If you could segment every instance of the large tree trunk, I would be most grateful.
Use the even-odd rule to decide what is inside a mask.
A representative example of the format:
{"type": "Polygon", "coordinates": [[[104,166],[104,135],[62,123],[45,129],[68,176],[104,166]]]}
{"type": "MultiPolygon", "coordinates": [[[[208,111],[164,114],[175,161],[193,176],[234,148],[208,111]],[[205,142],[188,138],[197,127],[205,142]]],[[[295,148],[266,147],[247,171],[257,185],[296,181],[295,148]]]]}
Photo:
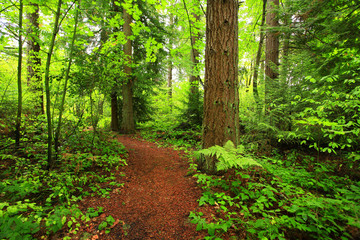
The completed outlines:
{"type": "Polygon", "coordinates": [[[23,11],[23,4],[22,0],[20,0],[19,17],[19,29],[18,50],[18,55],[19,53],[18,60],[18,83],[18,107],[17,111],[16,128],[15,135],[16,145],[18,148],[20,144],[21,130],[21,126],[22,106],[22,80],[21,76],[22,68],[22,31],[23,11]]]}
{"type": "Polygon", "coordinates": [[[265,69],[266,80],[265,87],[265,103],[266,111],[269,115],[270,110],[271,110],[270,106],[272,99],[271,95],[272,95],[271,91],[274,87],[276,85],[279,74],[278,65],[279,67],[279,34],[277,29],[275,28],[279,26],[276,9],[277,11],[279,4],[279,0],[269,0],[267,7],[266,24],[268,28],[267,32],[265,62],[266,62],[265,69]]]}
{"type": "Polygon", "coordinates": [[[124,7],[123,16],[125,21],[123,27],[124,33],[127,38],[127,41],[124,46],[124,53],[126,60],[124,69],[125,75],[125,80],[122,86],[123,100],[122,115],[122,119],[121,132],[125,134],[130,134],[135,133],[134,108],[133,110],[133,80],[131,64],[132,62],[132,42],[129,37],[132,35],[131,26],[130,27],[131,21],[131,16],[124,7]]]}
{"type": "MultiPolygon", "coordinates": [[[[203,148],[205,149],[215,145],[223,146],[230,139],[236,146],[238,137],[239,113],[238,76],[238,10],[239,4],[237,0],[208,0],[207,4],[206,23],[206,45],[205,60],[204,109],[203,132],[203,148]]],[[[203,156],[199,163],[200,169],[210,174],[216,173],[216,158],[203,156]]]]}
{"type": "Polygon", "coordinates": [[[39,113],[44,114],[44,102],[42,82],[41,63],[41,59],[39,55],[40,53],[40,46],[39,41],[40,37],[39,20],[39,5],[36,3],[30,3],[31,8],[27,15],[28,22],[27,31],[28,32],[27,47],[28,62],[27,69],[28,74],[27,79],[27,83],[31,90],[34,94],[35,98],[35,103],[34,110],[35,108],[35,113],[39,113]]]}
{"type": "Polygon", "coordinates": [[[54,165],[54,160],[52,157],[52,143],[53,133],[52,128],[51,113],[50,108],[51,110],[50,85],[49,87],[50,73],[50,66],[53,50],[55,43],[55,39],[58,32],[59,25],[59,21],[61,10],[62,0],[59,0],[58,2],[53,31],[49,49],[47,54],[47,58],[45,72],[45,82],[46,104],[46,114],[47,118],[48,136],[48,154],[47,158],[48,164],[48,169],[51,169],[54,165]]]}

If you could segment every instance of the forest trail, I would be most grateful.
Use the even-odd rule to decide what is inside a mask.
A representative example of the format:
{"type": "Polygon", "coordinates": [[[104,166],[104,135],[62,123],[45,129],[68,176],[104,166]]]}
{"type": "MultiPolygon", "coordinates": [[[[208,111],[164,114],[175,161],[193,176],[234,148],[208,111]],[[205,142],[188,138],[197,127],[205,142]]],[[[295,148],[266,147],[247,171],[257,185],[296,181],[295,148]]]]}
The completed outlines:
{"type": "Polygon", "coordinates": [[[187,160],[181,157],[178,152],[170,148],[159,148],[156,144],[137,139],[130,136],[122,135],[117,137],[118,141],[125,145],[129,155],[127,160],[128,166],[124,168],[125,177],[121,177],[120,181],[125,182],[125,186],[120,189],[119,193],[114,192],[110,194],[110,198],[91,198],[83,202],[84,207],[104,207],[106,215],[111,215],[122,222],[112,228],[110,233],[99,237],[99,239],[122,239],[126,240],[145,239],[180,239],[188,240],[201,238],[200,233],[196,232],[196,225],[190,223],[188,216],[190,211],[194,211],[198,205],[197,199],[201,196],[201,190],[197,187],[195,179],[187,176],[186,177],[188,166],[187,160]]]}

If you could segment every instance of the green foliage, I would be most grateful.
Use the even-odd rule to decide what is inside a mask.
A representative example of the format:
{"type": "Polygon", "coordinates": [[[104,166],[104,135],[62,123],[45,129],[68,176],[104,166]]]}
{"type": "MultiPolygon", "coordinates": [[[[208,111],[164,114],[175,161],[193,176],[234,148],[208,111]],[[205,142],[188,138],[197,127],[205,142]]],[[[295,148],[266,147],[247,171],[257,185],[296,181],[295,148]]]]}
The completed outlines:
{"type": "Polygon", "coordinates": [[[222,147],[217,145],[209,148],[198,151],[198,154],[202,154],[206,156],[214,156],[218,159],[217,166],[217,170],[220,171],[227,170],[233,168],[245,168],[251,166],[262,166],[257,162],[248,154],[246,154],[245,147],[240,144],[236,149],[234,144],[230,140],[222,147]]]}
{"type": "Polygon", "coordinates": [[[33,239],[32,234],[37,232],[40,228],[40,222],[41,218],[34,214],[25,214],[33,210],[42,210],[34,203],[30,203],[27,198],[24,202],[20,201],[16,202],[12,205],[7,202],[0,203],[0,237],[1,239],[5,238],[14,240],[17,239],[33,239]]]}
{"type": "MultiPolygon", "coordinates": [[[[224,147],[216,146],[198,153],[218,157],[217,170],[228,170],[229,176],[221,178],[199,174],[195,175],[205,191],[198,204],[215,206],[222,216],[208,221],[200,214],[191,212],[191,217],[197,228],[207,230],[210,239],[218,239],[226,232],[246,230],[249,238],[272,239],[323,239],[350,238],[348,233],[359,229],[359,164],[360,160],[359,141],[360,74],[359,47],[359,4],[355,1],[332,1],[290,0],[284,1],[278,13],[280,25],[277,31],[281,45],[279,78],[269,84],[260,69],[257,86],[258,98],[255,102],[252,63],[258,47],[259,21],[262,1],[249,0],[241,3],[239,20],[240,82],[240,119],[243,145],[236,148],[229,141],[224,147]],[[299,149],[300,145],[315,149],[318,156],[303,156],[298,152],[287,148],[299,149]],[[322,153],[327,153],[331,160],[337,154],[336,160],[322,161],[322,153]],[[274,156],[255,159],[255,154],[266,153],[274,156]],[[264,98],[271,98],[271,103],[264,109],[264,98]],[[273,149],[278,141],[283,149],[273,149]],[[265,168],[247,168],[252,165],[265,168]],[[245,147],[256,152],[248,153],[245,147]],[[265,85],[268,90],[265,97],[265,85]]],[[[0,238],[19,239],[30,239],[32,234],[43,228],[50,234],[64,227],[76,232],[82,219],[98,215],[102,210],[89,210],[84,215],[77,210],[76,202],[86,195],[108,197],[112,188],[123,186],[111,171],[126,164],[124,147],[115,140],[107,141],[109,135],[98,134],[98,127],[109,128],[111,112],[109,97],[113,90],[118,92],[118,104],[122,105],[121,87],[125,80],[123,45],[127,40],[121,29],[124,22],[121,14],[123,6],[132,15],[133,51],[134,109],[138,126],[151,131],[142,133],[144,137],[159,141],[159,145],[175,145],[181,149],[200,148],[202,97],[190,95],[189,75],[201,75],[204,71],[204,56],[200,55],[195,69],[190,56],[192,46],[202,53],[204,48],[205,16],[196,22],[194,15],[204,16],[201,1],[162,1],[160,5],[154,0],[126,1],[115,6],[109,1],[84,1],[82,7],[68,94],[65,104],[64,127],[56,168],[49,172],[45,171],[46,128],[44,115],[34,116],[34,103],[40,99],[26,83],[26,61],[23,73],[24,100],[21,146],[15,150],[13,137],[16,102],[16,66],[18,9],[12,1],[4,0],[0,14],[2,21],[0,41],[1,58],[0,66],[0,238]],[[168,96],[168,88],[164,87],[167,66],[170,61],[174,67],[172,98],[168,96]],[[189,40],[198,33],[201,37],[192,45],[189,40]],[[168,15],[173,15],[174,24],[169,26],[168,15]],[[196,97],[195,104],[189,104],[191,97],[196,97]],[[93,126],[93,131],[81,130],[93,126]]],[[[52,119],[57,123],[64,75],[75,12],[71,2],[63,2],[63,14],[50,69],[51,106],[52,119]]],[[[42,50],[38,55],[44,64],[51,37],[53,11],[56,1],[39,1],[41,15],[38,41],[42,50]]],[[[107,229],[113,220],[109,218],[102,223],[102,229],[107,229]]],[[[196,172],[196,165],[191,161],[191,171],[196,172]]],[[[30,5],[25,4],[28,12],[34,11],[30,5]]]]}
{"type": "MultiPolygon", "coordinates": [[[[1,161],[0,176],[1,180],[0,187],[0,238],[13,239],[32,239],[33,234],[41,230],[48,234],[55,233],[64,227],[69,229],[69,234],[76,234],[82,222],[86,222],[102,213],[103,209],[88,209],[87,213],[82,213],[76,204],[80,200],[85,196],[92,195],[98,195],[107,198],[111,190],[124,184],[115,182],[116,176],[111,171],[125,165],[126,152],[124,146],[107,134],[99,133],[95,134],[89,131],[82,131],[70,136],[62,146],[62,151],[59,157],[58,168],[51,171],[43,170],[46,165],[44,149],[31,142],[26,142],[27,148],[23,158],[4,148],[0,154],[1,161]]],[[[109,217],[108,224],[112,221],[109,217]]],[[[31,132],[27,133],[32,136],[31,132]]]]}
{"type": "Polygon", "coordinates": [[[99,230],[102,231],[100,230],[105,230],[105,233],[109,233],[110,231],[110,227],[114,224],[115,220],[111,215],[110,215],[106,217],[105,221],[101,222],[99,226],[98,227],[99,230]]]}
{"type": "MultiPolygon", "coordinates": [[[[313,92],[318,97],[314,98],[310,96],[303,98],[299,96],[295,97],[293,104],[303,104],[312,107],[306,107],[303,111],[296,115],[296,127],[295,131],[287,135],[288,138],[297,138],[304,144],[309,144],[309,146],[314,148],[318,151],[324,152],[335,153],[340,150],[355,148],[358,144],[358,136],[360,132],[360,126],[357,120],[357,110],[359,105],[358,88],[356,87],[352,90],[347,92],[337,86],[339,80],[337,76],[328,76],[323,78],[319,81],[320,85],[313,88],[313,92]]],[[[346,87],[358,81],[355,79],[348,79],[342,84],[346,87]]],[[[314,78],[307,78],[310,83],[318,83],[314,78]]]]}
{"type": "Polygon", "coordinates": [[[294,160],[282,160],[271,158],[257,159],[264,168],[235,170],[235,172],[225,177],[213,176],[202,174],[195,175],[204,191],[202,196],[199,200],[199,206],[208,205],[213,206],[217,213],[213,219],[205,218],[202,213],[191,213],[190,217],[193,223],[197,224],[197,230],[207,230],[210,237],[209,239],[219,238],[227,232],[234,234],[246,231],[248,239],[297,239],[301,238],[320,239],[352,239],[355,235],[351,235],[351,228],[359,230],[359,217],[360,209],[357,203],[360,186],[360,182],[352,181],[345,177],[340,177],[333,175],[333,171],[322,164],[315,164],[313,171],[305,171],[306,166],[286,163],[294,160]]]}
{"type": "Polygon", "coordinates": [[[219,222],[213,223],[208,223],[200,216],[203,216],[203,213],[199,212],[198,213],[190,212],[190,213],[189,217],[193,220],[190,221],[195,224],[197,224],[196,230],[199,231],[203,230],[207,230],[208,233],[210,237],[204,238],[207,239],[221,240],[221,238],[215,236],[215,232],[218,231],[226,232],[231,226],[233,223],[230,221],[219,222]]]}
{"type": "Polygon", "coordinates": [[[170,129],[166,130],[153,132],[155,131],[147,131],[145,130],[141,132],[142,137],[150,141],[154,141],[159,144],[163,146],[173,146],[183,148],[191,148],[195,147],[200,148],[201,134],[199,131],[189,130],[186,131],[182,130],[175,130],[170,129]]]}

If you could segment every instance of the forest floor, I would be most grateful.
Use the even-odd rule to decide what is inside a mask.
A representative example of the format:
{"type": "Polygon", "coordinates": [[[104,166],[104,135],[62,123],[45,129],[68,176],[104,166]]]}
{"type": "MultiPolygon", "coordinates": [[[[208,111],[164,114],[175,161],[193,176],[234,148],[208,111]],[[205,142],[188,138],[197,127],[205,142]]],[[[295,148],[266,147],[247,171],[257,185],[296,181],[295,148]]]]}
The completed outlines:
{"type": "Polygon", "coordinates": [[[94,229],[91,235],[84,236],[80,239],[122,239],[126,240],[145,239],[199,239],[204,237],[201,232],[197,232],[195,224],[190,223],[189,216],[190,211],[195,211],[198,207],[197,199],[201,198],[201,189],[198,187],[195,179],[187,175],[189,165],[188,160],[181,153],[170,148],[160,148],[154,143],[148,142],[132,136],[121,135],[116,138],[128,149],[127,166],[123,170],[124,175],[120,176],[119,181],[125,183],[124,187],[118,189],[110,194],[110,198],[92,197],[85,198],[80,204],[80,208],[86,209],[90,207],[95,208],[100,207],[104,207],[105,212],[99,218],[104,218],[110,214],[116,221],[113,225],[109,234],[104,234],[100,231],[96,231],[96,223],[89,226],[90,230],[94,229]]]}

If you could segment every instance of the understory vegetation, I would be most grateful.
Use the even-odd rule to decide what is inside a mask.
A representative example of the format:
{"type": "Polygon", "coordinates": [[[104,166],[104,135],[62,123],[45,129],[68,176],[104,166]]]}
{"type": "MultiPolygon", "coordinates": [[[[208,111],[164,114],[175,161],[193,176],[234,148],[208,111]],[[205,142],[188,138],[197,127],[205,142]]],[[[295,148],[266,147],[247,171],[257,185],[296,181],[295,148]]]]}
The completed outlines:
{"type": "Polygon", "coordinates": [[[142,135],[150,140],[159,142],[161,146],[173,146],[177,149],[183,150],[189,155],[190,172],[203,190],[203,195],[198,201],[200,207],[216,209],[216,214],[210,215],[201,211],[191,212],[189,216],[192,223],[196,224],[198,231],[207,231],[208,235],[207,239],[352,239],[358,239],[360,232],[360,181],[356,175],[350,175],[343,169],[345,162],[328,154],[318,155],[316,151],[286,150],[282,153],[275,147],[269,154],[253,142],[244,142],[236,148],[230,141],[224,147],[216,146],[209,149],[194,151],[194,145],[190,144],[198,138],[191,130],[189,134],[170,131],[167,135],[163,132],[152,134],[146,133],[142,135]],[[197,170],[195,158],[201,154],[216,155],[219,160],[217,168],[224,173],[219,176],[203,174],[197,170]],[[190,141],[179,136],[193,136],[190,141]]]}
{"type": "MultiPolygon", "coordinates": [[[[120,188],[125,184],[117,181],[117,177],[122,174],[121,170],[126,164],[126,151],[123,145],[116,140],[108,133],[88,131],[76,128],[69,121],[67,130],[69,134],[64,142],[57,158],[57,167],[50,171],[46,169],[47,164],[45,151],[46,147],[46,134],[39,134],[38,130],[44,129],[44,124],[34,125],[34,121],[29,121],[25,127],[21,146],[17,149],[11,135],[2,135],[0,154],[0,239],[12,239],[10,240],[41,238],[45,236],[53,236],[61,229],[65,232],[64,236],[57,236],[66,239],[73,239],[81,228],[88,226],[91,219],[103,213],[105,209],[89,209],[85,212],[81,211],[78,206],[79,201],[86,197],[97,196],[106,198],[113,189],[120,188]]],[[[1,131],[6,131],[6,125],[3,121],[1,131]]],[[[107,221],[113,223],[109,214],[107,221]]]]}

